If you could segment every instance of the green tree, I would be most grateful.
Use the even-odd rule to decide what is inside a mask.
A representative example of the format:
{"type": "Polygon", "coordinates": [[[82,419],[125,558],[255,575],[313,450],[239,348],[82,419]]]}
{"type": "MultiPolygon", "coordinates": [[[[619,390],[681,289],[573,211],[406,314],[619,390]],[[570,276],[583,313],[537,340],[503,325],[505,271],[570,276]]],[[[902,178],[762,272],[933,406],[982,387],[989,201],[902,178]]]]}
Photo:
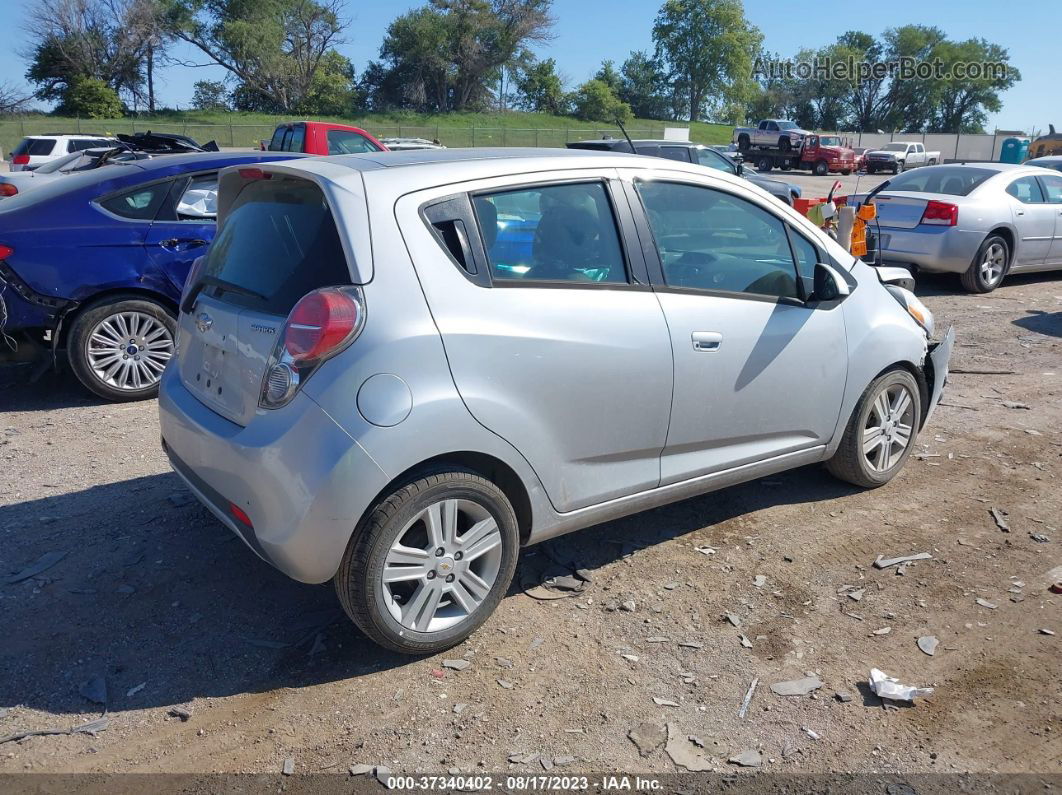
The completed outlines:
{"type": "Polygon", "coordinates": [[[321,63],[312,80],[309,93],[297,109],[301,113],[323,115],[341,115],[352,111],[355,100],[355,70],[349,59],[334,51],[329,51],[322,59],[321,63]]]}
{"type": "Polygon", "coordinates": [[[597,79],[591,79],[577,88],[573,95],[572,100],[575,115],[581,119],[589,121],[614,122],[618,120],[625,123],[630,120],[633,116],[630,106],[618,98],[605,82],[597,79]]]}
{"type": "Polygon", "coordinates": [[[110,119],[122,117],[124,110],[123,105],[116,92],[102,80],[83,76],[76,76],[69,81],[61,96],[60,103],[56,109],[56,114],[64,116],[74,116],[95,119],[110,119]]]}
{"type": "Polygon", "coordinates": [[[164,6],[162,17],[165,30],[171,35],[190,44],[233,75],[240,84],[241,94],[269,98],[281,111],[294,112],[315,90],[314,82],[326,59],[340,41],[346,23],[340,17],[341,0],[159,0],[164,6]]]}
{"type": "Polygon", "coordinates": [[[639,118],[660,119],[667,119],[672,117],[672,108],[669,99],[669,82],[666,74],[656,60],[643,51],[635,51],[623,62],[620,72],[620,85],[616,95],[630,106],[634,115],[639,118]]]}
{"type": "Polygon", "coordinates": [[[224,83],[220,81],[210,81],[202,80],[194,83],[191,105],[194,109],[207,111],[228,109],[227,97],[228,93],[224,83]]]}
{"type": "Polygon", "coordinates": [[[944,42],[935,49],[941,59],[947,75],[939,87],[936,110],[930,125],[931,132],[983,133],[988,112],[998,112],[1002,106],[1000,94],[1022,79],[1019,70],[1009,64],[1009,51],[980,37],[960,42],[944,42]],[[956,68],[960,63],[965,70],[971,64],[995,65],[1001,67],[1000,73],[991,72],[974,76],[957,74],[956,68]]]}
{"type": "MultiPolygon", "coordinates": [[[[942,81],[932,78],[894,79],[890,83],[886,99],[887,105],[883,110],[883,128],[907,132],[925,131],[931,123],[940,98],[942,81]]],[[[902,59],[909,59],[913,62],[933,62],[938,55],[938,48],[947,41],[945,33],[938,28],[918,25],[906,25],[898,28],[886,30],[882,37],[887,61],[898,62],[902,59]]]]}
{"type": "Polygon", "coordinates": [[[380,51],[380,61],[366,82],[371,103],[377,106],[405,107],[423,111],[469,110],[490,107],[495,97],[494,86],[505,70],[518,70],[528,46],[549,39],[551,0],[431,0],[426,6],[401,15],[389,27],[380,51]]]}
{"type": "Polygon", "coordinates": [[[516,82],[519,105],[526,110],[561,115],[568,111],[568,100],[565,94],[561,78],[556,71],[555,59],[550,59],[533,62],[517,73],[516,82]]]}
{"type": "Polygon", "coordinates": [[[752,92],[751,76],[754,56],[759,51],[762,35],[745,18],[741,0],[667,0],[657,14],[652,33],[657,57],[668,68],[670,79],[682,81],[686,96],[686,113],[691,120],[701,119],[710,106],[744,101],[752,92]]]}
{"type": "Polygon", "coordinates": [[[143,98],[144,70],[152,35],[147,22],[154,13],[153,0],[34,0],[27,7],[27,28],[30,44],[23,54],[30,63],[26,76],[35,86],[35,97],[48,101],[61,100],[69,91],[75,78],[84,77],[99,80],[134,103],[143,98]]]}
{"type": "Polygon", "coordinates": [[[614,63],[611,59],[605,59],[593,77],[593,79],[599,80],[604,83],[618,96],[622,88],[622,80],[620,74],[616,69],[614,63]]]}

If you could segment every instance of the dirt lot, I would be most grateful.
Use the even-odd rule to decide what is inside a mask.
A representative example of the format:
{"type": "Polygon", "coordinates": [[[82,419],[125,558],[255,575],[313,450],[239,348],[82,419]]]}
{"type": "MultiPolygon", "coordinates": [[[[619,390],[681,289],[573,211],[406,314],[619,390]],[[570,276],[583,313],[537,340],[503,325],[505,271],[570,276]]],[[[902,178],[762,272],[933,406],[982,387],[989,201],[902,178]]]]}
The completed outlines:
{"type": "Polygon", "coordinates": [[[469,642],[436,659],[402,659],[371,646],[339,613],[331,588],[296,585],[257,559],[184,492],[160,453],[155,404],[109,405],[91,399],[67,376],[50,376],[32,388],[7,372],[0,398],[0,734],[81,724],[105,711],[79,693],[94,676],[106,681],[108,728],[97,735],[35,737],[0,745],[0,771],[279,771],[289,757],[298,771],[344,771],[353,763],[384,764],[396,772],[497,771],[541,772],[555,761],[563,771],[674,771],[671,753],[648,738],[645,757],[627,735],[642,724],[672,725],[672,751],[714,769],[735,769],[728,757],[753,748],[762,752],[764,769],[779,771],[1062,771],[1061,597],[1047,591],[1062,562],[1062,286],[1057,275],[1014,278],[991,296],[957,294],[953,280],[924,279],[919,288],[943,327],[954,322],[959,332],[954,368],[1013,371],[998,375],[956,374],[905,472],[886,488],[863,493],[836,482],[815,466],[604,525],[526,551],[517,579],[525,584],[561,567],[587,569],[593,582],[578,597],[539,602],[515,586],[494,617],[469,642]],[[885,705],[864,684],[872,667],[935,692],[911,708],[885,705]],[[824,685],[808,697],[779,697],[769,685],[812,672],[824,685]],[[66,555],[51,568],[18,583],[3,580],[52,552],[66,555]],[[872,568],[876,556],[933,555],[899,572],[872,568]],[[744,695],[755,677],[760,679],[746,718],[737,717],[744,695]],[[920,651],[916,639],[931,634],[940,640],[933,657],[920,651]],[[462,672],[443,667],[443,658],[471,661],[462,672]],[[994,507],[1009,526],[1003,533],[989,513],[994,507]],[[177,706],[191,711],[187,721],[169,714],[177,706]]]}

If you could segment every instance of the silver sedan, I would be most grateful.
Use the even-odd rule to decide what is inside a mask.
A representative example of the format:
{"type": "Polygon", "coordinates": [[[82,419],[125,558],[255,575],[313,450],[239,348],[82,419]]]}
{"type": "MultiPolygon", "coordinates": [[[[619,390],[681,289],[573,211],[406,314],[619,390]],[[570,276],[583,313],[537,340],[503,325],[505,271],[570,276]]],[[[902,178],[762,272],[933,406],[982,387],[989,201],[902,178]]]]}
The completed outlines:
{"type": "Polygon", "coordinates": [[[976,163],[933,166],[895,176],[875,199],[878,210],[877,234],[883,262],[931,272],[959,273],[963,287],[970,292],[985,293],[997,288],[1007,274],[1062,269],[1062,173],[1037,166],[996,163],[976,163]]]}

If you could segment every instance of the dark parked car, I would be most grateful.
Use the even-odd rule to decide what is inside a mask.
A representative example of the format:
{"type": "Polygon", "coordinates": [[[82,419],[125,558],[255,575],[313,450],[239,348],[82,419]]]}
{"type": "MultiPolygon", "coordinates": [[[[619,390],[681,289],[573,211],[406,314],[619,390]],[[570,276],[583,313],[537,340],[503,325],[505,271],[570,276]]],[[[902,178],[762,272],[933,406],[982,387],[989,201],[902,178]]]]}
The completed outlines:
{"type": "MultiPolygon", "coordinates": [[[[745,172],[744,165],[712,147],[689,142],[661,140],[633,139],[636,154],[661,157],[688,163],[693,163],[741,176],[789,205],[802,194],[799,186],[745,172]]],[[[567,148],[631,153],[631,146],[625,139],[605,138],[603,139],[568,143],[567,148]]]]}
{"type": "Polygon", "coordinates": [[[154,396],[162,370],[174,350],[177,306],[191,263],[204,252],[215,233],[217,174],[222,167],[289,159],[303,155],[279,153],[191,153],[128,162],[76,173],[0,202],[0,331],[0,356],[25,358],[27,351],[43,356],[65,347],[72,370],[87,388],[111,400],[132,400],[154,396]]]}

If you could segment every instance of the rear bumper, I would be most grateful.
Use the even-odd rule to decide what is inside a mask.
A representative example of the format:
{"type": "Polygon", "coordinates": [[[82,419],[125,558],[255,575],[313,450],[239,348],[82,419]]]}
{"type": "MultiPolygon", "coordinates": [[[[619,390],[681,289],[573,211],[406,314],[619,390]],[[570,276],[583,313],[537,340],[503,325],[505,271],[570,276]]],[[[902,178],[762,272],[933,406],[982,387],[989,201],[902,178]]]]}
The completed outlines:
{"type": "Polygon", "coordinates": [[[160,385],[159,406],[163,446],[175,470],[200,501],[259,556],[295,580],[318,584],[332,578],[358,520],[389,480],[369,455],[314,402],[301,393],[284,409],[260,413],[246,428],[236,425],[207,408],[184,387],[174,367],[166,370],[160,385]],[[252,528],[233,517],[229,504],[237,505],[251,519],[252,528]]]}
{"type": "Polygon", "coordinates": [[[911,229],[883,226],[879,229],[884,243],[882,249],[882,259],[886,264],[915,265],[924,271],[961,273],[967,270],[985,237],[983,232],[963,230],[956,227],[921,226],[911,229]]]}

